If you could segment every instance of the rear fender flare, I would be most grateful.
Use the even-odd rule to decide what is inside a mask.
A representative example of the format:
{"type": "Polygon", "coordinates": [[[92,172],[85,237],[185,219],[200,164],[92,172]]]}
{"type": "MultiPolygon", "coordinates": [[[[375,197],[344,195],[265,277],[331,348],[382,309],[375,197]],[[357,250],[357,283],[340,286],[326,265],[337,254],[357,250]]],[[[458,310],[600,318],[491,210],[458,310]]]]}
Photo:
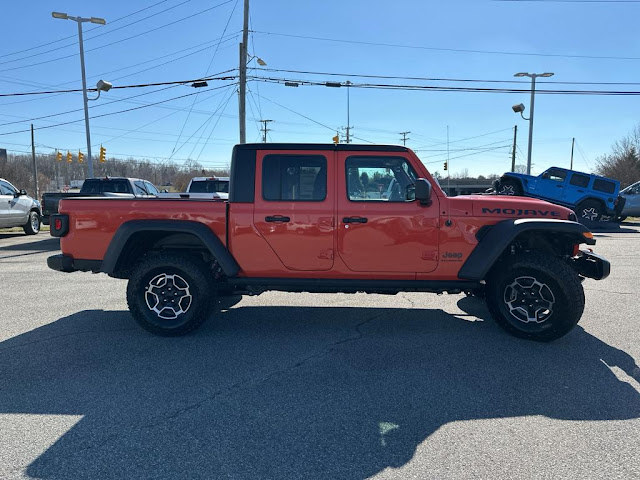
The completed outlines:
{"type": "Polygon", "coordinates": [[[204,224],[192,221],[170,220],[133,220],[122,224],[115,233],[106,251],[101,267],[101,271],[110,275],[115,273],[119,260],[128,241],[133,235],[143,232],[163,232],[192,234],[200,240],[219,264],[226,276],[231,277],[235,276],[240,269],[234,258],[216,235],[204,224]]]}
{"type": "Polygon", "coordinates": [[[490,229],[481,239],[458,273],[460,279],[480,281],[484,279],[490,270],[512,242],[521,234],[527,232],[546,232],[554,234],[567,234],[574,237],[577,243],[595,244],[595,240],[583,236],[590,231],[583,225],[579,223],[565,220],[539,219],[512,219],[502,221],[490,227],[490,229]]]}

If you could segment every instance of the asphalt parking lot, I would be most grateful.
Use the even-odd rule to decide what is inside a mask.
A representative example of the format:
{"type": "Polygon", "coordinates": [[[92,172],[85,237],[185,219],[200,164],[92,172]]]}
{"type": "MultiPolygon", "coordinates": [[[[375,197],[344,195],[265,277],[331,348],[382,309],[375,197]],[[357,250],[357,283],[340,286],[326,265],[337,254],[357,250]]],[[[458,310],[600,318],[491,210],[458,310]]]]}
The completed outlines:
{"type": "Polygon", "coordinates": [[[640,267],[640,224],[625,224],[622,228],[598,232],[596,251],[612,261],[612,276],[601,282],[586,280],[586,309],[580,325],[564,339],[546,345],[511,338],[494,324],[480,301],[459,295],[402,294],[397,296],[270,293],[248,298],[211,319],[199,331],[182,338],[157,338],[138,328],[130,318],[125,301],[125,281],[87,273],[64,274],[48,270],[45,259],[58,251],[58,241],[43,233],[33,237],[0,232],[0,478],[86,479],[127,478],[293,478],[297,479],[428,478],[640,478],[640,324],[637,317],[640,267]]]}

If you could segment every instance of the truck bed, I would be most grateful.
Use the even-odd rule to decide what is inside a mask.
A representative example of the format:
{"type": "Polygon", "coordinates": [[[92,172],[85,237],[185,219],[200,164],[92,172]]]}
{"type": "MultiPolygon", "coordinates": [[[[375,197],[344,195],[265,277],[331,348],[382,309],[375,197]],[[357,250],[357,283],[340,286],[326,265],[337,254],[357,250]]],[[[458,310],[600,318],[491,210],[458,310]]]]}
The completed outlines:
{"type": "Polygon", "coordinates": [[[156,220],[177,220],[198,222],[206,226],[226,245],[226,202],[218,200],[206,199],[139,198],[125,199],[110,197],[85,198],[63,198],[60,203],[60,213],[69,215],[69,233],[61,239],[61,251],[72,252],[75,258],[101,260],[118,228],[125,222],[139,220],[151,221],[156,220]]]}

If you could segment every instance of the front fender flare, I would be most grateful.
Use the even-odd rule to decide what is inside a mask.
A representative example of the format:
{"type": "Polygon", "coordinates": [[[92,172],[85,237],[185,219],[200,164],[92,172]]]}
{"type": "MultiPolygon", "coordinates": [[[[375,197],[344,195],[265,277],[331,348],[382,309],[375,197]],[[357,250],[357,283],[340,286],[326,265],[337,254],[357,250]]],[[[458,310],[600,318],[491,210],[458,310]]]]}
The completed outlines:
{"type": "Polygon", "coordinates": [[[517,236],[525,232],[546,232],[558,234],[574,234],[578,243],[595,244],[595,240],[590,237],[586,237],[585,233],[590,233],[588,229],[580,223],[564,220],[542,219],[511,219],[502,221],[490,227],[489,231],[483,236],[458,273],[459,279],[476,280],[483,280],[491,268],[517,236]]]}

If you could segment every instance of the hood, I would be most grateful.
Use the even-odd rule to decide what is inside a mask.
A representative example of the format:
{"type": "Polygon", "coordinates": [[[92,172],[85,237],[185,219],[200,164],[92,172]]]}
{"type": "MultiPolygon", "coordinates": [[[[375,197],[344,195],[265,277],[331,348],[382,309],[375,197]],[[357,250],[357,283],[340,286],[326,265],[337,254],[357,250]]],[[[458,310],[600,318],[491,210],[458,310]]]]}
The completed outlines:
{"type": "Polygon", "coordinates": [[[472,215],[476,217],[521,218],[539,218],[565,220],[573,220],[575,214],[572,210],[546,201],[525,197],[516,197],[497,195],[464,195],[449,198],[450,203],[451,215],[472,215]]]}

